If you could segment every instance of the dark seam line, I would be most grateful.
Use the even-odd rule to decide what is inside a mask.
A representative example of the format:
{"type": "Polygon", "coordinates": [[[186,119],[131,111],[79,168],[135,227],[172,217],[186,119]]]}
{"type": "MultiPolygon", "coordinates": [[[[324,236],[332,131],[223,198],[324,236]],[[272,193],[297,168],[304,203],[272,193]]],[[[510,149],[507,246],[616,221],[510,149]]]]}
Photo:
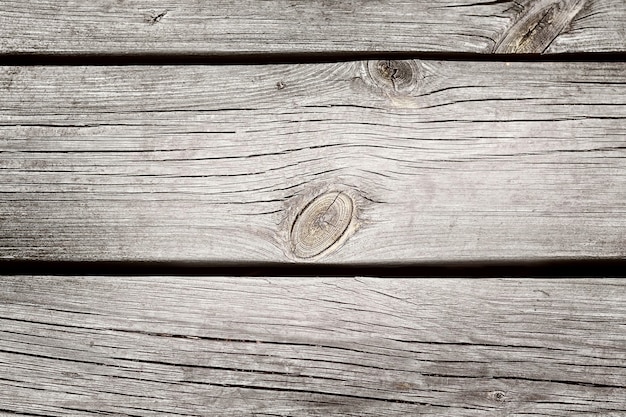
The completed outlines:
{"type": "Polygon", "coordinates": [[[385,60],[392,59],[405,60],[412,59],[449,61],[520,62],[626,62],[626,52],[604,53],[591,52],[587,53],[533,54],[491,54],[448,52],[396,52],[398,51],[364,52],[313,52],[309,53],[299,52],[275,53],[170,53],[79,53],[67,54],[45,53],[0,53],[0,65],[23,66],[115,66],[138,65],[249,65],[272,64],[329,63],[368,60],[385,60]]]}
{"type": "Polygon", "coordinates": [[[0,260],[0,274],[5,275],[135,276],[265,276],[288,277],[353,277],[357,276],[390,278],[433,277],[445,278],[468,277],[528,277],[532,278],[585,277],[626,277],[626,259],[565,259],[561,260],[444,262],[400,263],[384,265],[379,263],[363,264],[284,263],[248,262],[206,262],[200,261],[190,262],[168,261],[55,261],[33,260],[0,260]]]}

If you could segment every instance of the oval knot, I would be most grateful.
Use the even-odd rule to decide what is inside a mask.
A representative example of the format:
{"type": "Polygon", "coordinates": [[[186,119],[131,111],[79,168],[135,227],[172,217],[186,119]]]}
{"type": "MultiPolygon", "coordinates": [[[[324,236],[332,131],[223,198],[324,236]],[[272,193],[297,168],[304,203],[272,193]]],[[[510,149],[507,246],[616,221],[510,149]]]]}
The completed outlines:
{"type": "Polygon", "coordinates": [[[376,61],[367,61],[367,72],[369,76],[378,87],[388,90],[400,93],[407,93],[413,90],[418,83],[420,72],[417,63],[411,60],[380,60],[376,61]]]}
{"type": "Polygon", "coordinates": [[[312,258],[322,254],[331,248],[346,234],[354,216],[354,202],[346,193],[338,192],[330,192],[318,196],[305,206],[297,216],[292,227],[290,238],[294,255],[304,259],[312,258]]]}

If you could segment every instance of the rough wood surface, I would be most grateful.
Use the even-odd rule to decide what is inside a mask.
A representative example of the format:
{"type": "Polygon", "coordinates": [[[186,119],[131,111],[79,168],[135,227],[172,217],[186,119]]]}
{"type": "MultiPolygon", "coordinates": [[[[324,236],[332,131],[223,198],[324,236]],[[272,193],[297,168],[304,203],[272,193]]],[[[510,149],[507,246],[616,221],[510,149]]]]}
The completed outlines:
{"type": "Polygon", "coordinates": [[[8,415],[44,416],[97,415],[145,416],[160,415],[203,416],[416,416],[624,416],[626,405],[626,280],[483,280],[328,278],[51,277],[4,277],[0,279],[0,411],[8,415]]]}
{"type": "Polygon", "coordinates": [[[551,53],[576,52],[613,52],[626,50],[626,9],[623,0],[438,0],[434,1],[374,0],[352,0],[346,1],[324,0],[303,1],[291,0],[216,0],[208,2],[192,0],[171,0],[161,4],[145,0],[96,0],[85,2],[50,0],[3,0],[0,4],[0,53],[90,54],[133,54],[158,53],[228,55],[232,54],[382,52],[551,53]]]}
{"type": "Polygon", "coordinates": [[[402,61],[374,61],[311,65],[142,67],[0,67],[0,259],[80,260],[295,261],[314,261],[339,263],[530,259],[617,258],[626,257],[626,63],[538,63],[402,61]]]}

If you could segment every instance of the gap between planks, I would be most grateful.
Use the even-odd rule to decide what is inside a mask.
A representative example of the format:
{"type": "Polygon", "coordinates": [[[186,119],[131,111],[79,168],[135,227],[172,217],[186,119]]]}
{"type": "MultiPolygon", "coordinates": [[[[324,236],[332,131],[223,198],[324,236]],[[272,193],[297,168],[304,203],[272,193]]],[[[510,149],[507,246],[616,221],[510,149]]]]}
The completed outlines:
{"type": "Polygon", "coordinates": [[[485,278],[508,277],[533,277],[538,278],[557,277],[623,277],[626,270],[626,260],[583,260],[508,262],[480,262],[460,263],[448,262],[413,264],[400,263],[394,264],[380,264],[373,262],[366,264],[346,264],[254,263],[239,262],[221,263],[185,262],[134,262],[112,261],[0,261],[0,271],[8,275],[20,275],[99,276],[152,276],[157,274],[161,276],[211,277],[224,275],[245,277],[264,276],[285,277],[289,276],[308,277],[352,277],[356,276],[393,278],[424,277],[457,278],[466,277],[485,278]]]}
{"type": "Polygon", "coordinates": [[[486,54],[443,52],[392,52],[388,51],[374,52],[344,52],[294,53],[256,53],[220,54],[174,53],[115,54],[107,53],[85,54],[13,53],[0,53],[0,60],[4,66],[173,66],[202,65],[221,66],[244,65],[301,64],[328,64],[355,61],[376,60],[427,60],[479,62],[623,62],[626,58],[626,52],[603,53],[599,52],[549,54],[486,54]]]}

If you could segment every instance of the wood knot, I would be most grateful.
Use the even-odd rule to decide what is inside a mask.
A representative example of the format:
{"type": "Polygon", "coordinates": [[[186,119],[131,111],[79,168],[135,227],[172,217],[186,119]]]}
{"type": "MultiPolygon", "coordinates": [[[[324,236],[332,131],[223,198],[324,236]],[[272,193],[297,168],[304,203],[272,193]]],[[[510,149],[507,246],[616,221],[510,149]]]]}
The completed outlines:
{"type": "Polygon", "coordinates": [[[501,402],[507,401],[506,400],[506,393],[502,391],[494,391],[489,393],[489,398],[494,401],[501,402]]]}
{"type": "Polygon", "coordinates": [[[298,258],[309,259],[323,255],[338,247],[347,237],[352,229],[355,212],[355,206],[351,197],[343,192],[337,191],[322,194],[316,197],[303,208],[296,217],[290,232],[290,239],[293,254],[298,258]]]}
{"type": "Polygon", "coordinates": [[[157,24],[158,23],[167,15],[168,11],[166,9],[164,12],[158,13],[154,11],[152,11],[148,14],[145,15],[144,19],[148,24],[153,25],[157,24]]]}
{"type": "Polygon", "coordinates": [[[545,53],[554,41],[568,26],[582,9],[587,0],[532,0],[517,4],[521,9],[509,28],[495,45],[493,52],[505,54],[514,53],[540,54],[545,53]]]}
{"type": "Polygon", "coordinates": [[[366,65],[366,71],[368,76],[376,86],[385,90],[400,93],[408,93],[416,87],[421,76],[419,68],[415,61],[407,60],[380,60],[376,61],[368,61],[366,65]]]}

